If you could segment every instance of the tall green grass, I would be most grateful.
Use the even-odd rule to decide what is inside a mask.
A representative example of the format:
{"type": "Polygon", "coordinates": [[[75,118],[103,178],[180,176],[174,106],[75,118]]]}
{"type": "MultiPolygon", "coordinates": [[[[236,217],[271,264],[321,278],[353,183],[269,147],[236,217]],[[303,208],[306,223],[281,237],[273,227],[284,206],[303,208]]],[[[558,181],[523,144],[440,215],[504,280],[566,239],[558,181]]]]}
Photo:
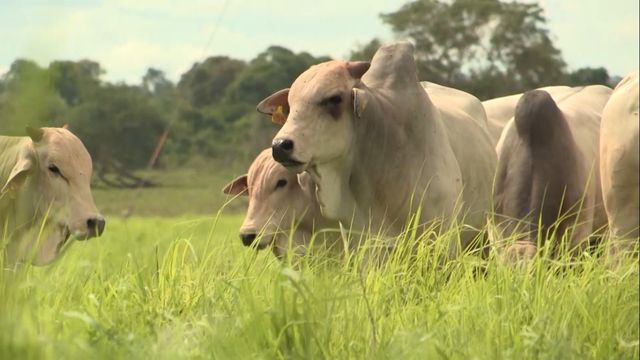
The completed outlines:
{"type": "Polygon", "coordinates": [[[491,256],[487,261],[471,254],[447,263],[439,260],[456,229],[439,235],[435,243],[427,242],[411,230],[401,236],[401,245],[381,266],[367,266],[365,250],[339,257],[320,254],[303,257],[295,268],[277,260],[267,251],[257,252],[242,246],[236,235],[242,216],[224,215],[219,217],[111,219],[104,237],[74,244],[55,265],[42,268],[26,266],[14,271],[4,270],[0,276],[0,359],[108,359],[155,358],[280,359],[284,358],[395,359],[467,358],[488,359],[557,358],[568,359],[637,359],[639,355],[638,258],[628,257],[614,270],[607,268],[601,258],[585,256],[577,260],[539,258],[529,264],[515,267],[504,265],[491,256]]]}

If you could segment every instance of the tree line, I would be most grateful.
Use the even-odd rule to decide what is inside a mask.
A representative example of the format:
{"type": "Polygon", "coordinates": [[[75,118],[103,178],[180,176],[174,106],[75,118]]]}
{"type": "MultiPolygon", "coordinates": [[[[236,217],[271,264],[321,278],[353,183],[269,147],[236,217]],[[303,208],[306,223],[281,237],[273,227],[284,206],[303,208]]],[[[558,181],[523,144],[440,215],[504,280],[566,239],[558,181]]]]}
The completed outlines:
{"type": "MultiPolygon", "coordinates": [[[[53,61],[45,68],[28,59],[17,59],[0,79],[0,135],[23,135],[25,123],[34,126],[60,126],[66,123],[83,141],[92,155],[97,179],[113,186],[136,186],[141,180],[135,173],[149,166],[150,156],[158,150],[158,143],[165,140],[159,165],[182,164],[195,156],[215,159],[223,163],[231,164],[239,159],[244,163],[268,145],[277,127],[255,111],[256,104],[274,91],[288,87],[297,76],[311,65],[329,60],[326,56],[316,57],[306,52],[297,53],[280,46],[271,46],[248,62],[224,56],[212,56],[196,63],[173,84],[160,69],[149,68],[138,84],[112,83],[100,79],[106,70],[95,60],[53,61]]],[[[418,0],[407,3],[394,12],[381,14],[382,21],[390,27],[397,38],[412,40],[421,79],[465,90],[484,100],[547,85],[614,84],[605,68],[584,68],[569,72],[560,50],[555,46],[547,28],[543,9],[537,4],[491,0],[418,0]]],[[[354,60],[369,60],[383,40],[376,38],[351,50],[347,58],[354,60]]]]}

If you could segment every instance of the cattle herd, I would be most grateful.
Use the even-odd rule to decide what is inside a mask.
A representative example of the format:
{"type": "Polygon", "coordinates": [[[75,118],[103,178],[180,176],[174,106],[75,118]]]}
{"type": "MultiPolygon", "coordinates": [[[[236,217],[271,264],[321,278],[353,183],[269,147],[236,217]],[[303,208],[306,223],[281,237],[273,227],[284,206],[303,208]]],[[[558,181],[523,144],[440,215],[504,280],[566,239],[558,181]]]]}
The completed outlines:
{"type": "MultiPolygon", "coordinates": [[[[392,242],[410,226],[419,235],[427,231],[452,227],[460,229],[445,247],[449,259],[465,251],[495,251],[506,259],[530,260],[548,240],[553,256],[563,249],[576,256],[603,237],[609,238],[608,253],[611,257],[634,248],[638,242],[639,205],[638,71],[627,76],[613,89],[600,85],[580,87],[552,86],[481,102],[470,93],[418,80],[412,45],[403,41],[380,47],[371,62],[330,61],[313,66],[301,74],[288,89],[280,90],[258,104],[257,109],[282,126],[269,148],[262,151],[249,167],[248,173],[233,180],[223,190],[225,194],[249,196],[249,207],[239,235],[244,245],[262,249],[269,246],[277,257],[305,252],[313,237],[324,229],[347,229],[356,234],[381,234],[392,242]]],[[[43,265],[55,259],[71,234],[79,240],[101,235],[106,222],[97,211],[90,192],[91,160],[80,140],[64,128],[29,129],[27,137],[0,137],[0,238],[4,240],[5,264],[28,261],[43,265]]],[[[345,231],[334,231],[333,245],[352,250],[371,240],[369,236],[345,236],[345,231]]]]}

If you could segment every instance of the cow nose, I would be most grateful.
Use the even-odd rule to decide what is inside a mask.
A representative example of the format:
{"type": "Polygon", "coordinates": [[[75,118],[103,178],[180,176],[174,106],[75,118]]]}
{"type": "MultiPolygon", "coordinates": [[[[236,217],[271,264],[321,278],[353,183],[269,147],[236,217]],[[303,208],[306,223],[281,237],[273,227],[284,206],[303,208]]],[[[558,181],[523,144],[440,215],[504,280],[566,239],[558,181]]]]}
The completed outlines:
{"type": "Polygon", "coordinates": [[[87,226],[89,231],[89,235],[92,237],[99,236],[103,233],[106,223],[105,219],[101,216],[98,216],[93,218],[89,218],[87,221],[87,226]]]}
{"type": "Polygon", "coordinates": [[[245,234],[240,234],[240,237],[244,246],[251,246],[253,243],[256,237],[256,234],[254,233],[247,233],[245,234]]]}
{"type": "Polygon", "coordinates": [[[291,160],[292,155],[294,147],[294,142],[289,139],[275,139],[272,144],[272,155],[275,160],[279,162],[287,162],[291,160]]]}

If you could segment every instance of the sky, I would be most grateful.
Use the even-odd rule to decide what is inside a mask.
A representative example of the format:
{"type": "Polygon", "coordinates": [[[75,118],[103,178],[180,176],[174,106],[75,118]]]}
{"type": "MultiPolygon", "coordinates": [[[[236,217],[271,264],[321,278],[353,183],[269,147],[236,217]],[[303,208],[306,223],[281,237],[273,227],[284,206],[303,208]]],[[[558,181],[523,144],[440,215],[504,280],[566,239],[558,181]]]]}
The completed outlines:
{"type": "MultiPolygon", "coordinates": [[[[98,61],[105,70],[104,81],[138,83],[149,66],[163,70],[171,80],[175,81],[196,62],[212,55],[225,55],[248,61],[271,45],[280,45],[297,52],[306,51],[316,56],[327,55],[333,58],[345,58],[351,49],[376,37],[389,41],[394,39],[389,28],[379,19],[379,14],[397,10],[407,0],[177,0],[0,0],[0,74],[5,73],[16,58],[30,58],[45,66],[53,60],[78,60],[87,58],[98,61]]],[[[611,75],[624,75],[638,68],[639,57],[638,0],[526,0],[540,3],[544,10],[554,42],[561,50],[570,70],[586,66],[607,68],[611,75]]]]}

